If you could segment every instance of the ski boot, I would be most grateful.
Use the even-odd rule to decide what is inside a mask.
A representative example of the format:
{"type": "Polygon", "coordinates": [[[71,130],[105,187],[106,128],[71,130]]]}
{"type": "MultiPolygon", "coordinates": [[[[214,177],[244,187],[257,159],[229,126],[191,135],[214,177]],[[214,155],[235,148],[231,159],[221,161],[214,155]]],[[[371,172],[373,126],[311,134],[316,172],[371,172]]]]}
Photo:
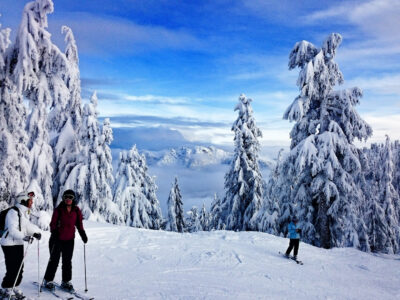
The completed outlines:
{"type": "Polygon", "coordinates": [[[24,299],[26,298],[23,293],[19,288],[15,287],[14,290],[15,299],[20,300],[24,299]]]}
{"type": "Polygon", "coordinates": [[[0,299],[11,299],[15,300],[16,298],[14,293],[12,289],[13,288],[2,288],[0,291],[0,299]]]}
{"type": "Polygon", "coordinates": [[[75,292],[75,291],[71,282],[65,282],[63,280],[60,287],[65,290],[69,292],[73,292],[71,293],[75,292]]]}
{"type": "Polygon", "coordinates": [[[50,291],[55,291],[55,286],[53,282],[51,281],[44,280],[43,283],[42,288],[46,289],[50,291]]]}

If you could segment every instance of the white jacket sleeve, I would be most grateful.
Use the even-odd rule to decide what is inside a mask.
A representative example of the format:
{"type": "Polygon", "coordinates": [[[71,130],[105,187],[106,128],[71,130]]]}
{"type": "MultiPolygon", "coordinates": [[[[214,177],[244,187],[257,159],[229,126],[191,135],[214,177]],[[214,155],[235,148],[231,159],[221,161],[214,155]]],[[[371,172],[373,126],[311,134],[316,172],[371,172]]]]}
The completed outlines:
{"type": "MultiPolygon", "coordinates": [[[[6,222],[5,226],[8,230],[9,237],[13,238],[15,240],[20,240],[20,241],[24,238],[24,234],[19,230],[19,219],[20,219],[17,211],[13,209],[10,209],[6,216],[6,222]]],[[[22,222],[23,217],[21,215],[21,228],[23,228],[23,220],[22,222]]]]}
{"type": "Polygon", "coordinates": [[[24,218],[23,219],[23,228],[25,228],[25,231],[26,235],[31,236],[35,233],[39,233],[40,231],[40,229],[35,225],[31,223],[28,219],[24,218]]]}

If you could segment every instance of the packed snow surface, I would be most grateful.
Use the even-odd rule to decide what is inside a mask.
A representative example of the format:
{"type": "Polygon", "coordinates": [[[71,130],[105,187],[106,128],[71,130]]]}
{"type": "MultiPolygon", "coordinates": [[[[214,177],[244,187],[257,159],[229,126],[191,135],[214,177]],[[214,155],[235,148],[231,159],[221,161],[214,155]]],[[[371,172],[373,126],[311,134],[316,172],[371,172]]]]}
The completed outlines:
{"type": "MultiPolygon", "coordinates": [[[[257,232],[241,232],[221,231],[190,233],[179,233],[138,229],[91,222],[84,222],[89,240],[86,246],[88,295],[100,299],[291,299],[400,299],[400,255],[375,255],[348,248],[327,250],[300,243],[299,257],[305,265],[297,265],[294,261],[281,257],[278,252],[285,251],[288,245],[288,239],[257,232]]],[[[38,299],[37,290],[30,282],[37,280],[37,240],[29,247],[26,260],[24,276],[21,288],[31,299],[38,299]]],[[[83,292],[85,287],[84,274],[84,247],[77,234],[73,262],[73,284],[76,289],[83,292]]],[[[49,255],[47,246],[50,233],[45,233],[40,243],[40,276],[43,276],[49,255]]],[[[1,253],[0,258],[0,276],[4,276],[4,259],[1,253]]],[[[53,295],[42,293],[40,299],[53,299],[53,295]]],[[[62,280],[60,267],[56,276],[57,281],[62,280]]]]}

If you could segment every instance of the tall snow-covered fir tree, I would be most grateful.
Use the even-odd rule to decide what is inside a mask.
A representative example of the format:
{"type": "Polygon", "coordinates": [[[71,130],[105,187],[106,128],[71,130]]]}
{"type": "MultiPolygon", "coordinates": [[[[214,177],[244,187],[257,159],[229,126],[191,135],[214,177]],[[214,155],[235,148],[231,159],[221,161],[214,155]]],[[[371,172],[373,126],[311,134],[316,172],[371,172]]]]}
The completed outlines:
{"type": "Polygon", "coordinates": [[[35,208],[41,211],[49,211],[53,209],[52,193],[53,153],[49,141],[49,134],[47,124],[48,109],[55,99],[61,94],[64,86],[59,71],[65,67],[61,52],[51,41],[50,34],[47,30],[47,15],[53,12],[53,2],[49,0],[37,0],[26,4],[19,29],[10,60],[10,71],[17,86],[17,91],[29,100],[29,111],[26,128],[29,140],[27,145],[30,151],[30,176],[28,189],[32,189],[37,193],[34,204],[35,208]]]}
{"type": "Polygon", "coordinates": [[[399,205],[400,197],[393,184],[393,178],[395,173],[393,151],[395,146],[390,141],[389,137],[387,137],[385,144],[372,144],[370,149],[363,149],[368,163],[367,169],[364,175],[366,182],[364,186],[364,193],[367,199],[367,209],[365,212],[365,217],[368,228],[368,233],[371,251],[375,252],[394,253],[399,253],[399,247],[399,205]]]}
{"type": "Polygon", "coordinates": [[[148,175],[146,161],[144,155],[140,155],[135,144],[130,151],[122,151],[120,154],[120,159],[114,187],[114,201],[117,205],[122,213],[123,217],[123,223],[129,226],[141,228],[154,229],[160,229],[162,221],[161,209],[155,193],[157,189],[153,178],[148,175]]]}
{"type": "Polygon", "coordinates": [[[49,116],[49,127],[51,131],[51,144],[53,148],[54,158],[53,197],[53,204],[60,203],[65,184],[71,172],[79,162],[80,149],[79,134],[81,128],[82,118],[82,104],[80,86],[80,78],[78,52],[75,40],[71,29],[63,25],[62,31],[65,35],[65,40],[66,44],[65,55],[66,67],[63,71],[64,89],[64,93],[59,95],[54,101],[49,116]]]}
{"type": "Polygon", "coordinates": [[[159,201],[156,196],[156,192],[158,188],[153,177],[148,174],[148,169],[145,156],[143,153],[140,157],[139,163],[141,178],[142,193],[144,197],[144,201],[148,201],[148,205],[146,205],[147,209],[147,214],[149,218],[150,224],[149,222],[148,228],[157,230],[161,228],[163,220],[162,213],[159,201]]]}
{"type": "Polygon", "coordinates": [[[221,209],[220,218],[228,230],[251,230],[256,229],[251,226],[251,218],[257,213],[260,208],[263,197],[263,182],[262,175],[259,168],[258,157],[260,146],[258,138],[262,136],[261,130],[257,128],[251,105],[251,99],[241,93],[238,103],[235,108],[238,112],[238,119],[233,123],[232,130],[234,133],[235,149],[234,156],[229,170],[225,177],[225,186],[226,194],[221,204],[221,209]]]}
{"type": "Polygon", "coordinates": [[[168,217],[167,221],[166,230],[178,232],[184,232],[186,228],[184,218],[183,205],[182,198],[179,186],[177,177],[175,177],[175,181],[172,187],[167,201],[168,211],[168,217]]]}
{"type": "Polygon", "coordinates": [[[25,130],[26,116],[26,110],[23,101],[22,95],[18,93],[16,87],[9,74],[10,62],[8,53],[11,43],[9,38],[10,34],[10,29],[1,29],[1,23],[0,26],[0,120],[0,210],[11,204],[15,195],[22,191],[27,186],[29,177],[29,150],[26,145],[28,140],[25,130]]]}
{"type": "Polygon", "coordinates": [[[337,49],[343,38],[338,34],[334,33],[327,38],[319,50],[309,42],[303,41],[296,43],[289,57],[289,69],[300,68],[297,84],[300,90],[300,94],[289,107],[285,113],[283,118],[296,122],[290,134],[292,140],[290,152],[282,165],[284,179],[281,183],[283,192],[277,197],[281,205],[288,201],[295,205],[295,212],[300,220],[299,224],[302,229],[302,236],[305,241],[324,248],[353,246],[364,250],[369,248],[366,227],[359,212],[359,202],[363,197],[363,193],[355,182],[356,178],[361,176],[361,168],[357,148],[352,144],[355,138],[360,140],[367,139],[372,133],[370,126],[362,120],[355,109],[362,94],[360,88],[333,91],[334,85],[343,83],[343,76],[334,60],[337,49]]]}
{"type": "Polygon", "coordinates": [[[112,174],[111,157],[109,145],[112,139],[112,135],[110,131],[109,121],[106,122],[104,130],[101,133],[98,118],[97,105],[98,101],[96,93],[93,94],[89,103],[85,104],[83,111],[83,118],[80,132],[81,146],[80,161],[71,171],[65,183],[64,189],[69,188],[73,189],[77,193],[82,212],[85,218],[102,222],[106,221],[114,223],[119,223],[122,219],[118,210],[112,200],[111,187],[113,179],[112,174]]]}

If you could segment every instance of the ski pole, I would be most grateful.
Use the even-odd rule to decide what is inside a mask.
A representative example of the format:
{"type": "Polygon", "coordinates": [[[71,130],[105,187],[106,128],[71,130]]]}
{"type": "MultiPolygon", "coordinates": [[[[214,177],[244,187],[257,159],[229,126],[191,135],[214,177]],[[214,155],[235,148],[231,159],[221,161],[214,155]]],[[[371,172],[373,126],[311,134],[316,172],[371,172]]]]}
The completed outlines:
{"type": "Polygon", "coordinates": [[[87,282],[86,267],[86,248],[84,243],[84,266],[85,282],[85,292],[87,292],[88,291],[87,286],[87,282]]]}
{"type": "MultiPolygon", "coordinates": [[[[40,273],[39,269],[40,263],[40,253],[39,240],[37,240],[37,245],[38,261],[38,283],[41,282],[39,281],[40,279],[40,273]]],[[[38,284],[38,297],[40,298],[40,285],[38,284]]]]}
{"type": "MultiPolygon", "coordinates": [[[[30,245],[33,241],[33,236],[29,241],[23,257],[16,277],[12,288],[12,290],[13,292],[16,285],[16,283],[20,274],[24,261],[28,251],[30,245]]],[[[10,293],[10,295],[8,299],[10,300],[12,296],[12,293],[10,293]]]]}

